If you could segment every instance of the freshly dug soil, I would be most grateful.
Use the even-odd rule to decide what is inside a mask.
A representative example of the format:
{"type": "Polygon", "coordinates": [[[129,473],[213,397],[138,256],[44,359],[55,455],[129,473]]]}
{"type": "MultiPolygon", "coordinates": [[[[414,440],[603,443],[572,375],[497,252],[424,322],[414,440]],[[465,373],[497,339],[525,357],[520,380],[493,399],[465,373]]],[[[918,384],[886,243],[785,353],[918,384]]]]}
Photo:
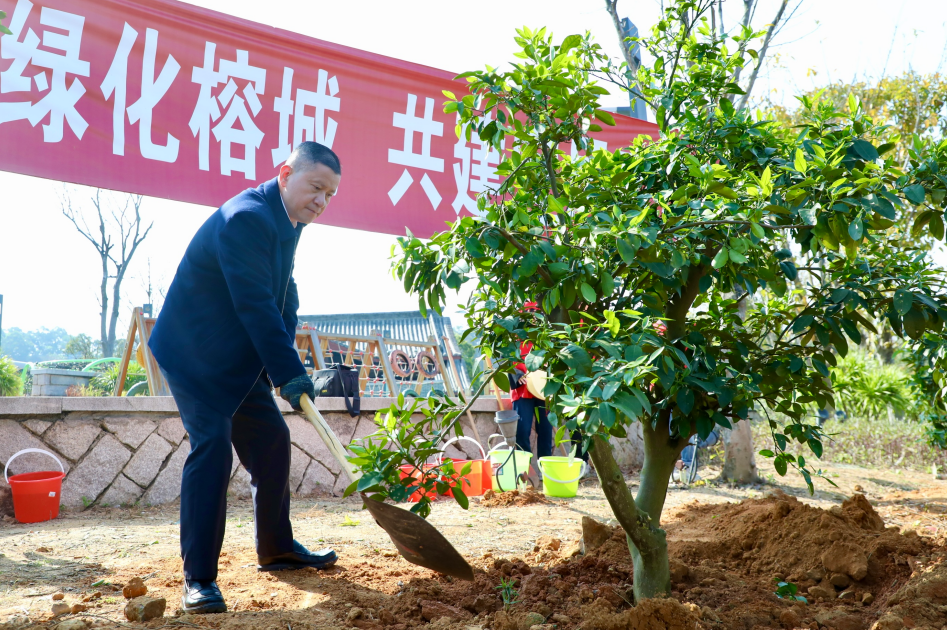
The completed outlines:
{"type": "MultiPolygon", "coordinates": [[[[584,557],[575,548],[549,536],[540,538],[532,551],[521,558],[484,557],[473,584],[425,574],[400,582],[392,597],[373,596],[353,602],[362,612],[351,623],[366,630],[402,630],[425,627],[461,630],[472,625],[499,630],[525,630],[542,623],[584,630],[719,628],[757,630],[764,628],[824,628],[840,630],[867,630],[878,618],[896,618],[883,629],[907,627],[941,629],[947,622],[947,572],[944,549],[914,534],[887,527],[863,495],[856,495],[828,511],[810,506],[779,492],[767,498],[730,504],[684,506],[668,528],[672,567],[673,599],[644,601],[632,607],[632,565],[622,529],[613,527],[611,539],[584,557]],[[776,597],[776,581],[793,581],[809,604],[776,597]],[[511,580],[516,590],[516,602],[504,607],[499,588],[503,580],[511,580]]],[[[367,574],[348,572],[343,579],[361,582],[367,574]]],[[[371,588],[385,590],[374,570],[371,588]]],[[[341,608],[339,615],[351,615],[351,609],[341,608]]]]}
{"type": "Polygon", "coordinates": [[[480,505],[484,507],[512,507],[536,504],[547,504],[551,502],[541,493],[531,488],[529,488],[521,492],[517,490],[502,492],[497,492],[493,490],[487,490],[483,495],[480,501],[480,505]]]}

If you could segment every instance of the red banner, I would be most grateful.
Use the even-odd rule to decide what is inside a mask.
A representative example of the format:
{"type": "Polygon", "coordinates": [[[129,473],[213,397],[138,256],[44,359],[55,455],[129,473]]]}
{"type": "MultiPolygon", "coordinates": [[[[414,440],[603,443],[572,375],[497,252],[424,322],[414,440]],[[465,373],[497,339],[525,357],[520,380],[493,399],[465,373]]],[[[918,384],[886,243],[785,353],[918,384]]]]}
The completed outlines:
{"type": "MultiPolygon", "coordinates": [[[[444,91],[465,89],[450,73],[282,31],[170,0],[0,0],[13,35],[0,36],[0,170],[217,207],[241,190],[273,177],[296,143],[311,139],[331,147],[339,154],[344,170],[339,193],[320,223],[402,235],[406,226],[420,237],[442,229],[460,213],[475,211],[475,194],[498,183],[494,170],[500,156],[475,142],[457,142],[454,115],[443,113],[444,91]]],[[[640,133],[657,136],[655,125],[616,115],[617,125],[595,135],[615,150],[640,133]]]]}

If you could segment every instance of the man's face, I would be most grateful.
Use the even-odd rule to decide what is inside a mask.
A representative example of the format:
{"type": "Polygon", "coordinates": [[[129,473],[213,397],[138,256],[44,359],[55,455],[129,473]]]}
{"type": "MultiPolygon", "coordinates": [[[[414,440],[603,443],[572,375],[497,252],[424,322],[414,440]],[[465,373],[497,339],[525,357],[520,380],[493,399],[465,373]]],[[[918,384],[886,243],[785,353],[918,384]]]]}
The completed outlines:
{"type": "Polygon", "coordinates": [[[337,191],[342,177],[323,164],[308,165],[300,171],[286,163],[281,167],[278,180],[284,203],[291,219],[304,224],[310,224],[322,214],[337,191]]]}

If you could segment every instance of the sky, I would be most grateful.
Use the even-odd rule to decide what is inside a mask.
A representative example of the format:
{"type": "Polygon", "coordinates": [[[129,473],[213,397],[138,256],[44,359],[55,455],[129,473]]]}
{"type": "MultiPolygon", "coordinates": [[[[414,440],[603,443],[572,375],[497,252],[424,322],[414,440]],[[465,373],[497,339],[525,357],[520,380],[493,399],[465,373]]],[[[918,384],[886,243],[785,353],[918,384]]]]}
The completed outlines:
{"type": "MultiPolygon", "coordinates": [[[[516,26],[546,27],[558,37],[589,30],[610,55],[619,56],[619,42],[602,0],[480,0],[476,3],[446,2],[442,0],[327,2],[320,0],[279,0],[265,5],[247,0],[201,0],[190,3],[332,42],[455,72],[502,64],[512,59],[516,26]]],[[[773,43],[773,64],[760,79],[758,93],[769,92],[775,101],[792,104],[792,95],[832,81],[897,74],[912,68],[920,72],[936,72],[943,62],[947,30],[947,2],[939,0],[804,0],[797,14],[773,43]]],[[[98,339],[100,264],[96,251],[61,214],[61,201],[68,193],[74,205],[87,203],[94,190],[8,173],[0,173],[0,294],[4,295],[3,328],[64,327],[70,334],[86,333],[98,339]]],[[[388,270],[394,236],[315,225],[306,229],[297,256],[295,276],[300,288],[300,314],[417,310],[417,298],[407,295],[388,270]],[[325,261],[350,260],[346,266],[328,266],[325,261]]],[[[123,287],[124,313],[145,301],[149,274],[155,295],[168,287],[191,236],[215,208],[145,197],[141,211],[153,229],[139,249],[123,287]]],[[[659,0],[619,0],[618,10],[646,32],[661,13],[659,0]]],[[[779,0],[761,0],[756,23],[763,26],[774,14],[779,0]]],[[[743,3],[738,0],[727,0],[724,22],[734,25],[743,3]]],[[[446,308],[455,325],[463,325],[455,306],[467,296],[461,293],[446,308]]],[[[625,105],[625,98],[617,93],[604,98],[605,105],[625,105]]],[[[117,336],[124,336],[128,319],[124,316],[117,336]]],[[[0,147],[5,148],[0,125],[0,147]]]]}

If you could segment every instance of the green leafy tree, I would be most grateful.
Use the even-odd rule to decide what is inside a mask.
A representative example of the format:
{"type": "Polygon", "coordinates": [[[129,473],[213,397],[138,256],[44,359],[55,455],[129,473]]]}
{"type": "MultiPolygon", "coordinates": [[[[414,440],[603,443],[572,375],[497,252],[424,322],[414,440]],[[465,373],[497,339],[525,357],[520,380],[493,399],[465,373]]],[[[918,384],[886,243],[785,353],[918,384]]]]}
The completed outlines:
{"type": "Polygon", "coordinates": [[[2,344],[2,352],[17,361],[32,362],[37,362],[65,358],[65,346],[70,337],[66,330],[59,328],[50,329],[42,328],[32,331],[26,331],[15,327],[3,331],[2,344]]]}
{"type": "Polygon", "coordinates": [[[98,354],[95,341],[88,335],[83,333],[78,335],[71,337],[65,346],[64,351],[67,357],[75,359],[96,359],[98,354]]]}
{"type": "MultiPolygon", "coordinates": [[[[445,305],[445,290],[475,284],[465,312],[468,328],[481,334],[480,345],[500,371],[509,371],[524,339],[534,344],[525,364],[548,370],[547,398],[558,441],[581,429],[613,513],[625,531],[634,564],[634,592],[638,600],[670,593],[666,536],[659,525],[672,469],[689,437],[744,421],[753,408],[769,419],[774,445],[760,454],[772,458],[779,475],[796,468],[811,487],[814,470],[805,455],[822,453],[822,432],[812,419],[812,406],[830,406],[829,369],[884,316],[898,335],[939,334],[947,317],[942,276],[924,256],[908,255],[889,235],[895,208],[908,202],[944,211],[940,174],[947,163],[947,144],[919,141],[905,170],[879,144],[885,129],[869,119],[853,97],[843,112],[830,103],[804,100],[805,123],[793,130],[735,108],[729,97],[742,90],[732,80],[735,68],[751,62],[756,34],[749,27],[724,42],[706,20],[711,0],[682,0],[671,4],[642,45],[656,61],[637,73],[643,96],[654,106],[662,135],[612,153],[597,149],[588,133],[614,121],[598,104],[605,91],[595,80],[615,68],[589,36],[571,35],[556,45],[543,29],[518,31],[519,62],[507,71],[466,72],[471,94],[448,100],[444,110],[459,115],[458,130],[503,150],[502,185],[477,199],[482,216],[462,218],[427,242],[407,236],[395,270],[427,309],[445,305]],[[608,440],[640,421],[646,451],[638,492],[633,497],[616,463],[608,440]],[[573,161],[560,147],[572,140],[586,154],[573,161]],[[524,310],[526,300],[540,303],[539,312],[524,310]]],[[[444,414],[414,425],[403,404],[389,411],[370,447],[353,460],[366,475],[352,490],[370,490],[396,498],[417,484],[400,476],[393,460],[420,468],[446,436],[459,431],[456,421],[468,401],[431,401],[430,406],[444,414]]]]}
{"type": "Polygon", "coordinates": [[[9,357],[4,356],[0,356],[0,396],[21,396],[23,388],[23,383],[19,373],[20,371],[9,357]]]}

